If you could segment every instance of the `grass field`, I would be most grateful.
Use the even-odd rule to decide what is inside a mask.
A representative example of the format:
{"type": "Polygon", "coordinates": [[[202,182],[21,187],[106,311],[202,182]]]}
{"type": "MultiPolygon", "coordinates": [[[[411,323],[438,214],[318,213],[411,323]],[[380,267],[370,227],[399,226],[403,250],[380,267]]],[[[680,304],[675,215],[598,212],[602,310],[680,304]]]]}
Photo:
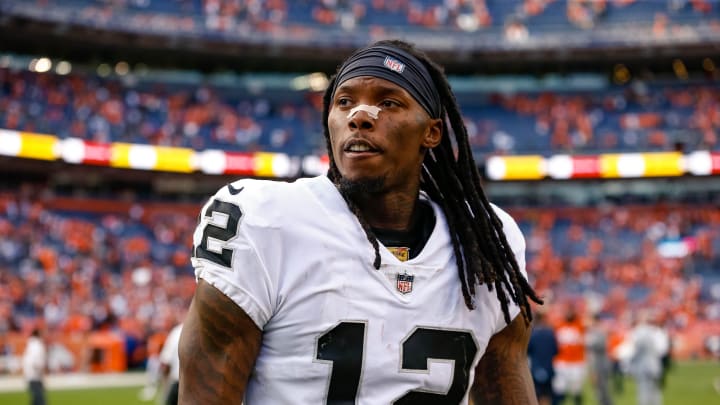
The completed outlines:
{"type": "MultiPolygon", "coordinates": [[[[720,377],[720,365],[716,362],[694,362],[676,364],[674,369],[670,372],[666,389],[664,405],[695,405],[720,404],[720,395],[714,389],[712,385],[714,378],[720,377]]],[[[149,405],[155,402],[143,402],[138,399],[139,386],[129,388],[114,388],[71,390],[56,390],[48,393],[48,405],[149,405]]],[[[0,404],[7,405],[24,405],[29,403],[26,393],[22,392],[0,393],[0,404]]],[[[616,397],[616,405],[635,405],[635,392],[632,380],[627,379],[625,383],[625,392],[620,396],[616,397]]],[[[585,405],[597,405],[588,388],[585,397],[585,405]]]]}
{"type": "MultiPolygon", "coordinates": [[[[720,404],[720,396],[713,387],[713,379],[720,377],[720,364],[716,362],[691,362],[675,364],[668,376],[666,387],[664,391],[664,405],[703,405],[720,404]]],[[[635,387],[631,379],[626,378],[624,394],[615,397],[615,405],[636,405],[635,387]]],[[[591,389],[586,389],[585,405],[596,405],[597,403],[591,393],[591,389]]],[[[565,402],[570,405],[570,400],[565,402]]]]}

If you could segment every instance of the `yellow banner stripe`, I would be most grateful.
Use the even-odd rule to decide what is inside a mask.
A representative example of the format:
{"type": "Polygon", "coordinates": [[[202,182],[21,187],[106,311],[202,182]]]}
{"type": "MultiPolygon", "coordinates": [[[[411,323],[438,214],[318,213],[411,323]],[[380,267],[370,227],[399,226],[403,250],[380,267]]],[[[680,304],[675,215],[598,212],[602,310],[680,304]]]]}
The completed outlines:
{"type": "Polygon", "coordinates": [[[600,176],[604,178],[615,178],[620,177],[618,167],[618,161],[621,155],[619,154],[601,154],[600,157],[600,176]]]}
{"type": "Polygon", "coordinates": [[[525,156],[506,156],[502,157],[505,163],[505,175],[503,179],[508,180],[533,180],[542,179],[546,174],[545,161],[544,157],[537,155],[527,155],[525,156]]]}
{"type": "Polygon", "coordinates": [[[259,152],[254,154],[255,160],[254,171],[257,176],[268,177],[274,177],[273,163],[274,153],[259,152]]]}
{"type": "Polygon", "coordinates": [[[56,136],[30,133],[21,133],[21,147],[17,156],[19,157],[46,160],[55,160],[57,156],[55,151],[58,140],[56,136]]]}
{"type": "Polygon", "coordinates": [[[111,146],[111,159],[110,164],[112,167],[125,168],[130,168],[130,150],[133,144],[123,143],[113,143],[111,146]]]}
{"type": "Polygon", "coordinates": [[[645,169],[644,176],[652,177],[675,176],[679,176],[683,175],[685,170],[684,165],[684,160],[683,155],[679,152],[661,152],[659,153],[647,153],[643,154],[645,162],[645,169]]]}
{"type": "Polygon", "coordinates": [[[157,161],[154,169],[156,170],[190,173],[194,170],[193,164],[193,160],[195,152],[194,149],[173,147],[156,147],[157,161]]]}

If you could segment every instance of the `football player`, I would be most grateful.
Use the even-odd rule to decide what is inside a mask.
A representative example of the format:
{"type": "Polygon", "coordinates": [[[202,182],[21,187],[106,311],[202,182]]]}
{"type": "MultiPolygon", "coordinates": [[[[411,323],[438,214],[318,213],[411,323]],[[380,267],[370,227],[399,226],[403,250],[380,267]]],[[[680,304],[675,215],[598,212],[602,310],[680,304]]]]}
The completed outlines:
{"type": "Polygon", "coordinates": [[[486,200],[458,106],[442,69],[412,45],[399,41],[381,41],[354,53],[340,66],[324,95],[323,124],[331,164],[327,175],[291,183],[241,179],[219,190],[202,209],[194,240],[193,266],[199,283],[181,336],[180,404],[197,404],[370,404],[536,404],[526,355],[531,316],[529,300],[540,301],[525,278],[524,238],[512,217],[486,200]]]}

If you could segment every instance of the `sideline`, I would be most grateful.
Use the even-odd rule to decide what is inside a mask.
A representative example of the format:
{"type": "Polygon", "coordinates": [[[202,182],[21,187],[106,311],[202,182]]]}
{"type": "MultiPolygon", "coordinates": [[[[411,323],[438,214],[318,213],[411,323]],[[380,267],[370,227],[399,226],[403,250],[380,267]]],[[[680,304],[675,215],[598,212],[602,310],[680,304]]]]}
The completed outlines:
{"type": "MultiPolygon", "coordinates": [[[[147,382],[147,376],[145,372],[129,372],[125,373],[74,373],[52,374],[45,377],[45,387],[49,390],[77,389],[105,387],[127,387],[136,386],[140,387],[147,382]]],[[[26,383],[22,376],[0,376],[0,392],[8,392],[25,391],[27,388],[26,383]]]]}

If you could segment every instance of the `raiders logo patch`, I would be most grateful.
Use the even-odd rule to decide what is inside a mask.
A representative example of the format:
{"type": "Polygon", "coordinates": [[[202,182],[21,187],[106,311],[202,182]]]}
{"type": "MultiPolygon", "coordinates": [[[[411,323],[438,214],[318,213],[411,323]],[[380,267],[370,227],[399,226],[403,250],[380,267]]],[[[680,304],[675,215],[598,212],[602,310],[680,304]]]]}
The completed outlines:
{"type": "Polygon", "coordinates": [[[399,261],[404,262],[409,260],[409,250],[411,250],[407,247],[387,247],[388,251],[390,251],[399,261]]]}

